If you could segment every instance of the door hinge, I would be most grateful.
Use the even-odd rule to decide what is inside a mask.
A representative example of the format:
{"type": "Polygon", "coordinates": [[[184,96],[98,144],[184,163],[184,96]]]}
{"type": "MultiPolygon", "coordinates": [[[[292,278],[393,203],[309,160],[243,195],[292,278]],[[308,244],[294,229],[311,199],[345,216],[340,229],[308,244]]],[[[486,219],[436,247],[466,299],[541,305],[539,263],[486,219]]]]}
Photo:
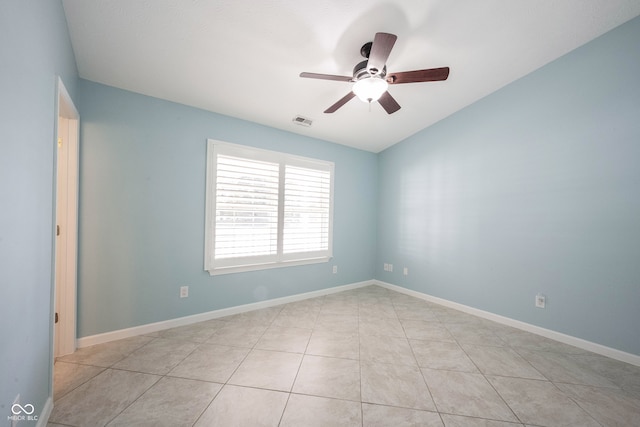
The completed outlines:
{"type": "Polygon", "coordinates": [[[54,323],[58,323],[59,321],[59,316],[57,312],[56,311],[54,318],[54,323]]]}
{"type": "Polygon", "coordinates": [[[60,234],[60,227],[58,224],[56,227],[56,236],[59,236],[60,234]]]}

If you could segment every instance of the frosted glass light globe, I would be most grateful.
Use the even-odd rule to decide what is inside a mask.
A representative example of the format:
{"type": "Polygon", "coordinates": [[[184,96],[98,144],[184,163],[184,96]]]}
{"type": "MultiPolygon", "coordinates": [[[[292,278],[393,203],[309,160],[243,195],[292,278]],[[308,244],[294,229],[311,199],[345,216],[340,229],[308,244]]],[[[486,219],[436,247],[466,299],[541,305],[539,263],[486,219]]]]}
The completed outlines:
{"type": "Polygon", "coordinates": [[[368,102],[368,103],[377,101],[386,90],[387,92],[388,85],[387,81],[380,77],[374,76],[361,79],[356,82],[351,90],[364,102],[368,102]]]}

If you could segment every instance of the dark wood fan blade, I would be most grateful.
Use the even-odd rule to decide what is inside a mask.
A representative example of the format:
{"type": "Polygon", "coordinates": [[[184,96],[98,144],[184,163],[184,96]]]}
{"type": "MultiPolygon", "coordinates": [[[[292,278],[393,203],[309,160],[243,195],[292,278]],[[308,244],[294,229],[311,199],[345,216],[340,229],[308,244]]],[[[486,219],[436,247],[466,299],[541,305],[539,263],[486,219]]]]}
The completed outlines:
{"type": "Polygon", "coordinates": [[[300,77],[317,79],[330,80],[339,81],[350,82],[354,79],[353,78],[348,76],[343,76],[324,74],[302,72],[301,74],[300,72],[300,77]]]}
{"type": "Polygon", "coordinates": [[[371,74],[377,74],[383,71],[384,67],[398,36],[387,33],[376,33],[371,49],[367,64],[367,68],[371,74]]]}
{"type": "Polygon", "coordinates": [[[436,68],[403,72],[391,73],[387,75],[386,79],[389,84],[396,84],[411,83],[447,80],[449,73],[449,67],[444,67],[440,68],[436,68]]]}
{"type": "Polygon", "coordinates": [[[388,91],[385,91],[379,99],[378,101],[388,114],[391,114],[399,110],[401,107],[394,98],[390,95],[388,91]]]}
{"type": "Polygon", "coordinates": [[[345,104],[354,97],[355,97],[355,94],[351,91],[346,95],[323,112],[326,113],[333,113],[343,106],[345,104]]]}

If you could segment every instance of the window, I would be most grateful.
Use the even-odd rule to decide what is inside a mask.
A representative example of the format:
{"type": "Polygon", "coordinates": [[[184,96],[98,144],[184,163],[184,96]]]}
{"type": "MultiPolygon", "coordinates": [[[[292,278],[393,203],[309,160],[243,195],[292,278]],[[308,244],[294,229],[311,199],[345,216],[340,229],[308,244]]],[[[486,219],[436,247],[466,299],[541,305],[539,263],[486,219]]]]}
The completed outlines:
{"type": "Polygon", "coordinates": [[[332,255],[333,179],[334,163],[212,140],[208,140],[207,155],[207,165],[205,269],[213,275],[291,265],[297,265],[328,261],[332,255]]]}

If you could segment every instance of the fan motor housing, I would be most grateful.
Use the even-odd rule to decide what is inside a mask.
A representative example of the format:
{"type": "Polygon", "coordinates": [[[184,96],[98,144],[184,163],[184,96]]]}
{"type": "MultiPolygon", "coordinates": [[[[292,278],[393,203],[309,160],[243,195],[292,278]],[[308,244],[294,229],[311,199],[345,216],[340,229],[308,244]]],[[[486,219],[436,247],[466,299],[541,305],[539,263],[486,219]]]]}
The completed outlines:
{"type": "MultiPolygon", "coordinates": [[[[355,82],[363,78],[372,77],[367,68],[368,60],[366,60],[359,63],[354,67],[353,72],[353,78],[355,82]]],[[[381,78],[385,78],[387,72],[386,65],[379,73],[375,74],[381,78]]]]}

